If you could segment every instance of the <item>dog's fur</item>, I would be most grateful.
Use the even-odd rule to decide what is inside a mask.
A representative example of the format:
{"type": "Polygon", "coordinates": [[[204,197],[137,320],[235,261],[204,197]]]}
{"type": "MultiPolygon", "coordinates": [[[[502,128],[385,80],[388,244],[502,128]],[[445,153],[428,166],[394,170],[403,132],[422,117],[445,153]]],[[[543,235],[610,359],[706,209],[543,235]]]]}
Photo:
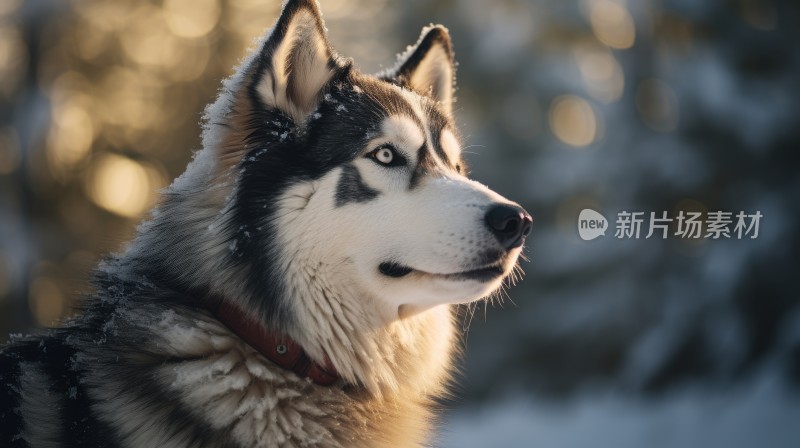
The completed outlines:
{"type": "Polygon", "coordinates": [[[103,446],[172,447],[416,446],[428,440],[435,400],[446,392],[457,342],[452,305],[477,300],[497,290],[516,265],[522,244],[504,248],[487,228],[484,216],[489,206],[512,203],[467,177],[453,120],[454,64],[449,35],[443,26],[427,27],[394,68],[374,77],[361,74],[330,48],[315,0],[288,0],[276,25],[224,86],[217,101],[206,109],[202,148],[187,169],[164,193],[159,205],[124,252],[101,263],[95,274],[95,292],[86,300],[84,313],[41,335],[13,338],[0,354],[0,445],[7,447],[103,446]],[[292,337],[318,363],[327,357],[341,378],[333,387],[321,386],[273,364],[220,323],[208,309],[222,299],[267,327],[292,337]]]}

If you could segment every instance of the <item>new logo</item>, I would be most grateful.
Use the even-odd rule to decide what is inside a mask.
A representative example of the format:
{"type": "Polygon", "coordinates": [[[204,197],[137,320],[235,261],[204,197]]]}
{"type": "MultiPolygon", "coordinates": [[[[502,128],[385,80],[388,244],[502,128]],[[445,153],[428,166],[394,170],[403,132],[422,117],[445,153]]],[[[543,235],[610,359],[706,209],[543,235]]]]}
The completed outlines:
{"type": "Polygon", "coordinates": [[[608,221],[603,215],[596,211],[591,209],[583,209],[580,213],[578,219],[578,227],[579,235],[584,241],[592,240],[602,235],[604,236],[608,226],[608,221]]]}

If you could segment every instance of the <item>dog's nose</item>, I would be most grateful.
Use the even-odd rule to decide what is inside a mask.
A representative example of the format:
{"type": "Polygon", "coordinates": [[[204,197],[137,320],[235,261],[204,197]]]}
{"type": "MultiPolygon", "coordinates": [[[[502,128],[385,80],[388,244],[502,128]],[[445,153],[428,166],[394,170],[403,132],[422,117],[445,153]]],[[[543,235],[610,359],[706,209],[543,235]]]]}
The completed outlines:
{"type": "Polygon", "coordinates": [[[503,204],[496,204],[489,209],[485,216],[485,221],[488,227],[497,238],[504,248],[508,250],[518,247],[522,245],[525,237],[530,233],[532,225],[532,218],[525,210],[518,206],[503,204]]]}

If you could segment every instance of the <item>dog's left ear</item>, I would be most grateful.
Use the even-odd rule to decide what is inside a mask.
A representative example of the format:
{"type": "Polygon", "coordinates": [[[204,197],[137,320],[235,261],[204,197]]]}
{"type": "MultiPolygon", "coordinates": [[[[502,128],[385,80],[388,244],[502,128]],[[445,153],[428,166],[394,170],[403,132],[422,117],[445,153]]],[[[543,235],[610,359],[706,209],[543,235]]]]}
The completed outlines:
{"type": "Polygon", "coordinates": [[[338,67],[336,57],[328,41],[325,27],[316,0],[287,0],[277,23],[260,50],[260,61],[256,82],[256,90],[267,107],[281,110],[291,117],[297,124],[303,122],[317,106],[324,88],[334,75],[338,67]]]}
{"type": "Polygon", "coordinates": [[[432,25],[424,28],[418,41],[399,57],[396,67],[383,74],[381,78],[393,83],[409,88],[423,95],[430,97],[439,102],[448,115],[452,115],[452,108],[454,100],[455,78],[455,65],[451,40],[447,29],[441,25],[432,25]]]}

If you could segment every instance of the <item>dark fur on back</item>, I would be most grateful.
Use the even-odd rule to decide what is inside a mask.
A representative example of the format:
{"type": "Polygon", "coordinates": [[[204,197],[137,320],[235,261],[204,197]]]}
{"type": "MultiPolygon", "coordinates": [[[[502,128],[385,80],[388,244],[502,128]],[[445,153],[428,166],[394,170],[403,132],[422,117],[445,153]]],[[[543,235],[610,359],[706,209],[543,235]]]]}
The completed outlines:
{"type": "MultiPolygon", "coordinates": [[[[143,276],[135,281],[100,272],[94,282],[96,293],[88,298],[81,314],[61,328],[47,330],[39,335],[14,336],[0,353],[0,381],[3,385],[0,415],[0,446],[20,448],[32,446],[22,435],[32,425],[53,426],[53,421],[39,421],[35,412],[26,414],[19,385],[32,368],[44,380],[39,386],[51,399],[52,412],[59,418],[57,431],[46,434],[53,446],[76,447],[117,447],[122,435],[101,419],[97,407],[100,398],[90,392],[87,376],[89,372],[113,379],[144,408],[158,409],[165,422],[164,427],[194,438],[193,445],[220,446],[234,446],[223,433],[211,430],[194,417],[188,409],[183,408],[174,393],[164,389],[153,382],[154,369],[171,361],[158,351],[158,336],[129,324],[126,319],[118,319],[121,313],[152,313],[152,309],[190,310],[198,305],[187,300],[187,296],[165,288],[160,288],[143,276]]],[[[111,396],[102,399],[115,399],[111,396]]]]}

